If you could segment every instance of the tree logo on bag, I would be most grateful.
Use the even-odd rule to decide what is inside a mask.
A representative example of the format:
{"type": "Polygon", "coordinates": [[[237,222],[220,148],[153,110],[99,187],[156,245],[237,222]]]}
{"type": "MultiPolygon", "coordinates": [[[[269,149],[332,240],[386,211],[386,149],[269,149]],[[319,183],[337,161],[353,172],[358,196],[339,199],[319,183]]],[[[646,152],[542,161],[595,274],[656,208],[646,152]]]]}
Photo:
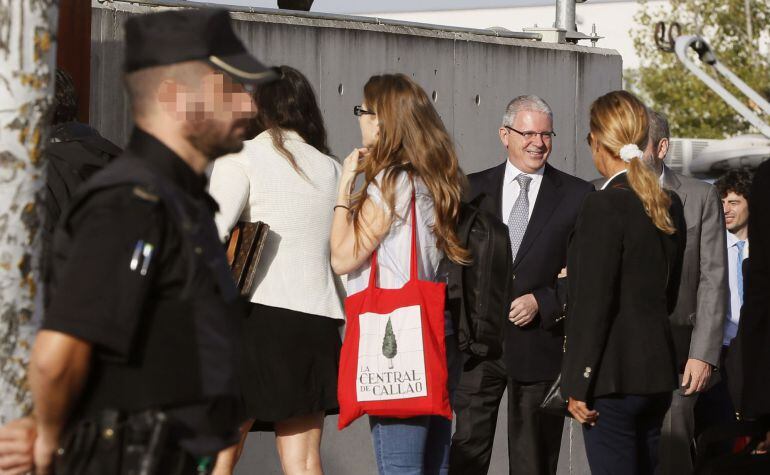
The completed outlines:
{"type": "Polygon", "coordinates": [[[393,359],[397,354],[397,349],[398,347],[395,335],[393,331],[391,320],[389,315],[388,321],[386,327],[382,345],[382,353],[388,360],[389,365],[389,369],[393,369],[393,359]]]}
{"type": "Polygon", "coordinates": [[[396,309],[386,314],[369,312],[363,313],[359,316],[359,336],[358,359],[356,378],[357,382],[356,396],[358,401],[382,401],[427,396],[425,358],[420,305],[415,305],[396,309]]]}

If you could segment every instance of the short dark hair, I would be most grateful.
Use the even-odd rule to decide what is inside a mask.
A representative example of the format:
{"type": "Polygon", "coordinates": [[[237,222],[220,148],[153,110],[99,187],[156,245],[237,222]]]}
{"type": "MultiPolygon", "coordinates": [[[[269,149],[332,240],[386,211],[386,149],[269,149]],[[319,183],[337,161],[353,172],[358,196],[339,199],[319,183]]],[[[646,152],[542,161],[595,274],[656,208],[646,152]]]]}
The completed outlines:
{"type": "Polygon", "coordinates": [[[199,87],[202,75],[215,70],[202,61],[188,61],[183,62],[145,68],[125,74],[123,79],[132,113],[136,116],[143,115],[154,101],[156,91],[163,81],[169,79],[192,88],[199,87]]]}
{"type": "Polygon", "coordinates": [[[70,75],[61,69],[57,68],[55,75],[55,87],[53,125],[65,123],[73,121],[77,119],[78,109],[78,99],[73,80],[70,75]]]}
{"type": "Polygon", "coordinates": [[[743,196],[748,201],[750,198],[750,191],[753,174],[749,170],[743,169],[738,169],[736,170],[730,170],[725,173],[714,183],[719,194],[720,198],[724,199],[730,192],[743,196]]]}
{"type": "Polygon", "coordinates": [[[649,138],[652,142],[653,146],[657,148],[662,140],[670,138],[670,130],[668,121],[665,115],[657,111],[648,108],[649,134],[649,138]]]}

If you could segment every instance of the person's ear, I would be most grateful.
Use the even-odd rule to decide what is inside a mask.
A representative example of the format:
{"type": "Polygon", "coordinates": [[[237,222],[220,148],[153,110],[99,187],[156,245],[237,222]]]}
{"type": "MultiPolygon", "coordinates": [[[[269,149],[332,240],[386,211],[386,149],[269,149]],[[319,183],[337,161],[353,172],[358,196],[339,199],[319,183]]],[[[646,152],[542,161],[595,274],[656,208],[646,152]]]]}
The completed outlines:
{"type": "Polygon", "coordinates": [[[506,149],[508,148],[508,141],[509,135],[507,129],[503,127],[499,127],[499,135],[501,142],[506,149]]]}
{"type": "Polygon", "coordinates": [[[176,82],[170,79],[166,79],[159,85],[156,91],[157,100],[160,105],[162,111],[173,117],[177,120],[183,120],[186,112],[186,105],[183,100],[184,93],[176,82]]]}
{"type": "Polygon", "coordinates": [[[657,154],[657,158],[661,160],[665,159],[669,150],[670,143],[668,138],[663,138],[660,142],[658,146],[657,154]]]}

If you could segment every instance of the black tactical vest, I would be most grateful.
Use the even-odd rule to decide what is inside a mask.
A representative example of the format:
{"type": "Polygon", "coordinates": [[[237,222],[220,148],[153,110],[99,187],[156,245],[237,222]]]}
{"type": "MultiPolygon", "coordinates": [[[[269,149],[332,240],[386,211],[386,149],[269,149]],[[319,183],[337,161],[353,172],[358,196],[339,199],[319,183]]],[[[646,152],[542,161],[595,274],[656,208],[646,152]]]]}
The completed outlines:
{"type": "MultiPolygon", "coordinates": [[[[69,222],[73,215],[94,193],[116,187],[128,187],[161,203],[181,238],[182,250],[180,257],[186,264],[187,277],[183,290],[135,304],[141,305],[144,329],[136,338],[142,340],[140,354],[132,354],[127,361],[102,357],[94,359],[90,378],[77,412],[84,416],[109,408],[132,411],[154,408],[171,408],[184,406],[236,404],[240,399],[236,373],[238,330],[242,308],[213,219],[210,206],[202,200],[196,200],[173,183],[153,172],[137,158],[124,155],[81,187],[62,219],[54,241],[54,266],[60,266],[67,260],[71,239],[67,232],[69,222]]],[[[221,427],[237,427],[238,421],[216,420],[211,424],[221,427]]],[[[212,419],[211,414],[200,413],[200,420],[212,419]]],[[[56,282],[51,282],[51,293],[56,291],[56,282]]],[[[236,410],[224,411],[236,417],[236,410]]]]}

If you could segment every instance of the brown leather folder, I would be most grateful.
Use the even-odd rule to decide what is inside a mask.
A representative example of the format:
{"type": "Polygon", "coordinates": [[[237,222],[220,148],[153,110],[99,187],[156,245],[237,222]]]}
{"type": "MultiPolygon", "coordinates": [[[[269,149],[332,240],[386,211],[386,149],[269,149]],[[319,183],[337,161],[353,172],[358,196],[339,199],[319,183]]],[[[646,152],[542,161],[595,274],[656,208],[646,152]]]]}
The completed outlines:
{"type": "Polygon", "coordinates": [[[241,295],[250,296],[256,274],[257,269],[269,230],[269,225],[262,222],[239,222],[232,230],[227,248],[227,259],[232,271],[234,279],[241,295]]]}

